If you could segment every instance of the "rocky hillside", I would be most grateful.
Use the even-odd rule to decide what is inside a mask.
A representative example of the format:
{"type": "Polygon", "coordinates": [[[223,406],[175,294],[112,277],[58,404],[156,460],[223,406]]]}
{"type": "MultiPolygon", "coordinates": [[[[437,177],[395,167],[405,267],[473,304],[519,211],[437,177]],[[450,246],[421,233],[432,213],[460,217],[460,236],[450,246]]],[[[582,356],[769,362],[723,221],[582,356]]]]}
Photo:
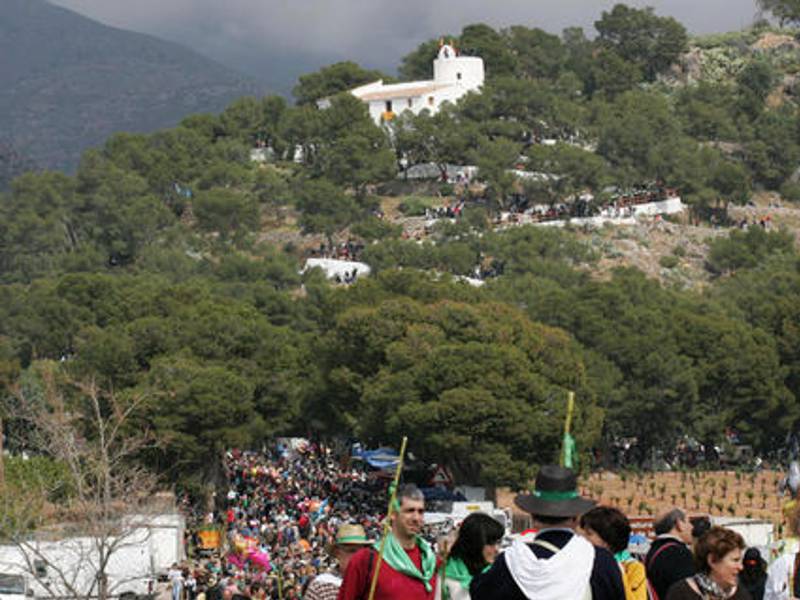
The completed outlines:
{"type": "Polygon", "coordinates": [[[798,74],[800,73],[800,44],[794,31],[773,30],[755,28],[742,31],[702,37],[694,39],[688,52],[661,78],[663,82],[678,86],[701,82],[713,84],[732,84],[748,63],[754,60],[768,64],[776,73],[775,92],[772,102],[787,96],[796,99],[800,93],[798,74]]]}
{"type": "Polygon", "coordinates": [[[102,25],[68,10],[48,4],[43,0],[4,0],[0,5],[0,55],[10,60],[0,60],[0,138],[18,154],[45,168],[70,170],[75,167],[83,150],[103,143],[112,133],[120,131],[147,132],[171,126],[188,114],[220,111],[232,100],[243,95],[264,93],[260,86],[233,71],[182,47],[147,36],[102,25]]]}

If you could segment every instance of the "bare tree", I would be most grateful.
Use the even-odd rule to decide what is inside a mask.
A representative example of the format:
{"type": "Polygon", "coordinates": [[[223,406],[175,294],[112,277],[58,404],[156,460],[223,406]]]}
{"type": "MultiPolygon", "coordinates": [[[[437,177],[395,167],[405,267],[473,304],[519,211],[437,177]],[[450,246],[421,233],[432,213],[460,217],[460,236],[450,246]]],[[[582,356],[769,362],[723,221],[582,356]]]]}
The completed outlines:
{"type": "Polygon", "coordinates": [[[155,508],[152,503],[158,481],[136,459],[141,452],[154,444],[154,438],[138,419],[145,400],[143,396],[117,394],[101,389],[94,380],[76,382],[62,379],[57,365],[39,363],[33,385],[14,384],[6,401],[12,405],[8,413],[25,424],[23,438],[18,442],[33,455],[48,457],[61,467],[63,477],[53,479],[39,478],[36,485],[5,492],[0,509],[0,532],[9,544],[0,556],[0,570],[14,569],[25,573],[49,595],[103,600],[135,587],[132,583],[145,575],[141,566],[135,567],[132,552],[147,543],[149,516],[155,508]]]}

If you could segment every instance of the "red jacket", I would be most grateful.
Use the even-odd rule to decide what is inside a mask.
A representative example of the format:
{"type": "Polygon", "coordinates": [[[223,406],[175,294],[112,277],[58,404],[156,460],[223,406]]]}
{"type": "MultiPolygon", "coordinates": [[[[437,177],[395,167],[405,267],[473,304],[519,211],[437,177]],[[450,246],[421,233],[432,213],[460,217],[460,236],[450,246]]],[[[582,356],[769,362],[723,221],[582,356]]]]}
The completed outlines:
{"type": "MultiPolygon", "coordinates": [[[[422,581],[398,572],[383,561],[380,568],[374,600],[433,600],[435,592],[436,576],[436,571],[430,580],[431,592],[427,592],[422,581]]],[[[371,548],[363,548],[352,556],[347,567],[337,600],[367,600],[374,570],[377,565],[377,551],[371,548]]],[[[406,551],[411,559],[417,567],[421,569],[421,553],[419,546],[406,551]]]]}

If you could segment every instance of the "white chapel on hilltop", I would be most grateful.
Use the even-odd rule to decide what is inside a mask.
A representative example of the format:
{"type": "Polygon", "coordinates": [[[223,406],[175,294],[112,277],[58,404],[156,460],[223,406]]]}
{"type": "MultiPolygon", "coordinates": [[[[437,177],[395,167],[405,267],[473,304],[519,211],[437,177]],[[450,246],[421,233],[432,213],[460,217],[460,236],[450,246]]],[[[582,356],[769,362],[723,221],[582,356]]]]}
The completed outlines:
{"type": "Polygon", "coordinates": [[[478,90],[484,84],[484,63],[480,57],[460,56],[453,45],[443,44],[440,48],[437,58],[433,60],[433,80],[390,84],[385,84],[381,80],[358,87],[349,92],[369,105],[370,116],[379,124],[392,119],[407,109],[416,114],[427,108],[432,114],[437,112],[441,104],[448,101],[454,103],[468,92],[478,90]]]}

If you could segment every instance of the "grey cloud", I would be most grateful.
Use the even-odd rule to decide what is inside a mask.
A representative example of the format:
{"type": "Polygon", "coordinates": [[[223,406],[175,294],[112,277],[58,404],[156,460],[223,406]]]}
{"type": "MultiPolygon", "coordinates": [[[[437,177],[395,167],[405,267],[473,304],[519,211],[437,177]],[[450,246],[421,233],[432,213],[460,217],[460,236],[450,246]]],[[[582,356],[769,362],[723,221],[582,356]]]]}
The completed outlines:
{"type": "MultiPolygon", "coordinates": [[[[567,26],[582,26],[591,35],[594,21],[615,4],[614,0],[409,0],[394,2],[383,0],[183,0],[50,0],[107,24],[172,39],[227,64],[233,61],[249,73],[260,73],[296,67],[298,72],[340,60],[353,60],[365,66],[393,70],[403,55],[414,49],[420,42],[443,33],[457,34],[466,23],[485,22],[497,28],[519,23],[557,33],[567,26]]],[[[658,14],[674,16],[696,34],[739,29],[751,23],[756,12],[755,0],[627,0],[630,6],[653,6],[658,14]]]]}

